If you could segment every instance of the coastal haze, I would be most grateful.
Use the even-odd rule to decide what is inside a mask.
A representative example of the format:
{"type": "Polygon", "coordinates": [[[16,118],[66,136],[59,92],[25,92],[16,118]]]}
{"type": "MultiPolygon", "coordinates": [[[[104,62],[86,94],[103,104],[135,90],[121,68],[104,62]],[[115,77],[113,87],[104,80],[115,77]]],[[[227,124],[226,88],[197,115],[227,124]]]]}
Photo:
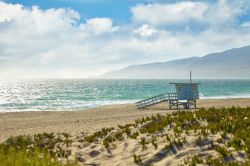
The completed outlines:
{"type": "Polygon", "coordinates": [[[174,78],[180,79],[184,78],[188,78],[188,74],[189,70],[192,70],[194,77],[200,79],[250,79],[250,46],[246,46],[244,47],[231,49],[223,52],[210,54],[202,57],[194,57],[164,62],[160,62],[130,66],[129,66],[120,70],[113,71],[103,74],[98,78],[110,78],[114,79],[121,78],[128,78],[133,79],[137,78],[146,79],[159,79],[163,78],[167,79],[174,78]]]}

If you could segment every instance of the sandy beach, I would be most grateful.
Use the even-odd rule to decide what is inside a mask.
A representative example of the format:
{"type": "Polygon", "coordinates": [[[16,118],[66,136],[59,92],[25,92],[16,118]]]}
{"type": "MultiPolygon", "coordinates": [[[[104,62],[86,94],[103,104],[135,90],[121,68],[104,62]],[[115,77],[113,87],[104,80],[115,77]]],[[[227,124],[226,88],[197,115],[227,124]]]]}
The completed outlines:
{"type": "MultiPolygon", "coordinates": [[[[139,118],[150,115],[159,113],[164,114],[173,112],[175,110],[168,110],[168,103],[161,103],[161,104],[154,106],[148,108],[143,110],[138,110],[134,104],[108,105],[89,110],[77,111],[43,111],[26,112],[4,113],[0,113],[0,143],[6,139],[11,136],[14,136],[22,134],[32,134],[46,132],[66,132],[71,134],[76,135],[82,132],[87,133],[92,133],[104,127],[115,127],[119,124],[123,125],[129,123],[130,123],[139,118]]],[[[224,99],[198,100],[197,105],[199,107],[203,107],[207,108],[212,107],[225,107],[238,106],[245,107],[250,106],[250,99],[224,99]]]]}
{"type": "MultiPolygon", "coordinates": [[[[106,166],[115,165],[119,166],[136,165],[156,165],[160,166],[165,165],[188,165],[188,163],[193,163],[207,165],[211,163],[226,162],[233,161],[237,163],[249,163],[249,154],[247,150],[238,150],[232,147],[228,147],[228,142],[237,137],[237,131],[234,136],[220,132],[211,132],[211,130],[221,129],[221,125],[225,123],[224,119],[229,118],[231,122],[233,115],[237,124],[246,125],[249,117],[249,109],[242,108],[250,106],[250,99],[221,99],[219,100],[198,100],[198,107],[210,108],[212,107],[219,108],[218,110],[210,109],[185,112],[176,112],[176,110],[168,110],[168,103],[162,103],[143,110],[138,110],[134,104],[110,105],[104,106],[89,110],[56,112],[57,111],[31,112],[0,113],[0,141],[7,146],[8,142],[14,144],[21,140],[25,142],[31,138],[34,142],[25,147],[27,148],[35,146],[49,148],[50,152],[60,156],[56,161],[62,164],[69,163],[76,165],[102,165],[106,166]],[[238,106],[243,107],[238,109],[241,113],[220,109],[222,107],[231,107],[238,106]],[[207,120],[196,119],[196,113],[200,117],[211,119],[216,119],[211,121],[210,129],[207,129],[209,125],[207,120]],[[26,136],[13,137],[9,141],[4,142],[9,136],[28,135],[26,136]],[[217,120],[213,111],[217,112],[218,117],[223,116],[223,118],[217,120]],[[189,131],[186,127],[194,128],[189,131]],[[189,121],[193,118],[194,121],[189,121]],[[162,129],[161,125],[165,126],[162,129]]],[[[242,132],[249,134],[247,125],[242,132]]],[[[240,136],[247,142],[248,137],[240,136]]],[[[237,143],[232,145],[237,148],[237,143]]],[[[237,129],[241,131],[242,127],[237,129]]]]}

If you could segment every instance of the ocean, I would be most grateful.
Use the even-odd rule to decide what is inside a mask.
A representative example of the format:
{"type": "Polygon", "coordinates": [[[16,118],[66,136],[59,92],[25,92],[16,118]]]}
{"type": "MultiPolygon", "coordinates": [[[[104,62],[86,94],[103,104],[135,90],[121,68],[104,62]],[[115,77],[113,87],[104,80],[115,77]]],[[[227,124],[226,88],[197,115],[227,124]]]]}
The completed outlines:
{"type": "MultiPolygon", "coordinates": [[[[171,82],[188,82],[188,80],[99,80],[74,79],[70,80],[0,80],[0,112],[32,111],[59,111],[63,110],[67,111],[84,110],[104,105],[110,104],[133,103],[133,102],[160,94],[171,92],[175,92],[174,86],[169,84],[171,82]]],[[[193,82],[198,82],[202,84],[199,86],[200,98],[203,99],[212,99],[235,98],[245,98],[250,97],[250,80],[193,80],[193,82]]]]}

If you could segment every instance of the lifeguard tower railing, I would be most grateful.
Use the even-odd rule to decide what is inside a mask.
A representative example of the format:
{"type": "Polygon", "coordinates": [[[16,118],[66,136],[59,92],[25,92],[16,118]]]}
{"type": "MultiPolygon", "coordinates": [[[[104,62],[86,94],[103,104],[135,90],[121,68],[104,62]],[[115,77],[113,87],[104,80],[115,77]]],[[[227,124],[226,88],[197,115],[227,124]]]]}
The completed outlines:
{"type": "Polygon", "coordinates": [[[136,102],[137,107],[138,109],[142,109],[162,102],[170,101],[169,102],[173,100],[178,100],[178,93],[167,93],[165,94],[158,95],[144,100],[143,100],[136,102]]]}

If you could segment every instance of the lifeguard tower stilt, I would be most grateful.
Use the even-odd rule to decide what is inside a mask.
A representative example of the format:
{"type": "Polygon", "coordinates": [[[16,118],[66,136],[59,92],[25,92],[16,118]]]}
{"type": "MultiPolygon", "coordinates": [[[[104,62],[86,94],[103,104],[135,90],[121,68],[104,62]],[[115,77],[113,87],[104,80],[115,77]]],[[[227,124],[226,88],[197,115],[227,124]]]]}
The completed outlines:
{"type": "Polygon", "coordinates": [[[190,82],[188,83],[169,83],[175,85],[176,91],[176,93],[169,93],[163,94],[156,96],[143,100],[136,102],[138,109],[143,109],[150,106],[160,103],[164,102],[168,102],[169,104],[169,109],[179,109],[181,105],[184,109],[188,109],[192,106],[195,108],[197,108],[196,104],[196,100],[199,99],[198,85],[201,83],[192,83],[192,75],[190,70],[190,82]]]}

